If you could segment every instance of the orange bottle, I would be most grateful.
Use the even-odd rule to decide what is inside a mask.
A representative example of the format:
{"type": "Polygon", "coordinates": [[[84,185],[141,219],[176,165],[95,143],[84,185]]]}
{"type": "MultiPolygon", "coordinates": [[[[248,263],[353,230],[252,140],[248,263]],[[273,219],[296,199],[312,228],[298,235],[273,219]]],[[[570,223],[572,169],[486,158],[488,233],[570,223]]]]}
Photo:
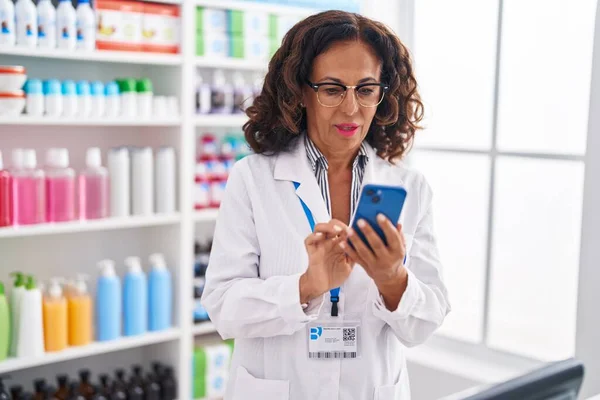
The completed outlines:
{"type": "Polygon", "coordinates": [[[80,346],[89,344],[92,340],[92,302],[87,290],[87,286],[85,282],[85,276],[80,275],[72,285],[68,295],[68,342],[70,346],[80,346]]]}
{"type": "Polygon", "coordinates": [[[43,297],[43,318],[44,334],[45,352],[54,352],[64,350],[68,345],[68,336],[67,329],[68,325],[67,306],[67,300],[63,295],[63,291],[60,284],[60,279],[51,279],[47,294],[43,297]]]}

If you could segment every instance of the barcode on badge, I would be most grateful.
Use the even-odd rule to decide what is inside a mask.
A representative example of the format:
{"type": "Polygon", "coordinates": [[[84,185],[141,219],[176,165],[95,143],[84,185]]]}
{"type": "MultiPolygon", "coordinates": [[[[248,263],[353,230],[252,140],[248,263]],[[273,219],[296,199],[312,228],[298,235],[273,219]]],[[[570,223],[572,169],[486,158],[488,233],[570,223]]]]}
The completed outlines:
{"type": "Polygon", "coordinates": [[[356,328],[343,328],[343,340],[347,345],[347,342],[355,342],[356,340],[356,328]]]}
{"type": "Polygon", "coordinates": [[[309,352],[309,358],[320,359],[340,359],[353,358],[357,358],[357,352],[309,352]]]}

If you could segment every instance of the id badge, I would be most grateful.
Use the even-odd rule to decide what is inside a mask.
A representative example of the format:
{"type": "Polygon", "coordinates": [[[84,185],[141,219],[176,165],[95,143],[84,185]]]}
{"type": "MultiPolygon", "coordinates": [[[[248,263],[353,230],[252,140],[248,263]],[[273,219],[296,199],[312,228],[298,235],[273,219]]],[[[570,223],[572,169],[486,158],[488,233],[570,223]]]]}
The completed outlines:
{"type": "Polygon", "coordinates": [[[351,359],[360,357],[360,339],[361,331],[360,322],[344,320],[343,321],[325,320],[308,323],[308,359],[351,359]]]}

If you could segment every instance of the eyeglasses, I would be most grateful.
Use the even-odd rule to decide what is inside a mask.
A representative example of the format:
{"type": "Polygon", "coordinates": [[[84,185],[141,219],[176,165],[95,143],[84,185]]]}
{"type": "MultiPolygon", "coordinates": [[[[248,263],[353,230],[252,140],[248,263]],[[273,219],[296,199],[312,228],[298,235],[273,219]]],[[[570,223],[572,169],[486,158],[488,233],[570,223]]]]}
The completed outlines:
{"type": "Polygon", "coordinates": [[[381,83],[366,83],[353,86],[348,86],[338,83],[329,82],[321,83],[313,83],[307,80],[306,83],[316,92],[318,101],[322,106],[329,107],[337,107],[342,103],[349,89],[353,89],[358,103],[363,107],[377,107],[382,101],[385,94],[389,89],[388,85],[381,83]]]}

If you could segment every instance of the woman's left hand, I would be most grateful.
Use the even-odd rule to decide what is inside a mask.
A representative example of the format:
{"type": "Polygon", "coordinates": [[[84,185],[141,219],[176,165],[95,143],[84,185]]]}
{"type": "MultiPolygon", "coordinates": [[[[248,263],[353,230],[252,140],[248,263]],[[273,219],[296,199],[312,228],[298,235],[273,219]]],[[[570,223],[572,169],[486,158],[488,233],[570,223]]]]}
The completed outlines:
{"type": "Polygon", "coordinates": [[[366,245],[352,228],[348,228],[348,238],[354,249],[343,241],[339,245],[353,261],[361,265],[373,280],[382,293],[384,288],[400,286],[406,281],[406,271],[403,265],[406,252],[405,240],[402,231],[402,226],[400,223],[396,228],[385,215],[380,214],[377,218],[377,222],[383,231],[387,242],[387,246],[371,226],[364,219],[357,222],[359,228],[367,240],[371,249],[366,245]]]}

